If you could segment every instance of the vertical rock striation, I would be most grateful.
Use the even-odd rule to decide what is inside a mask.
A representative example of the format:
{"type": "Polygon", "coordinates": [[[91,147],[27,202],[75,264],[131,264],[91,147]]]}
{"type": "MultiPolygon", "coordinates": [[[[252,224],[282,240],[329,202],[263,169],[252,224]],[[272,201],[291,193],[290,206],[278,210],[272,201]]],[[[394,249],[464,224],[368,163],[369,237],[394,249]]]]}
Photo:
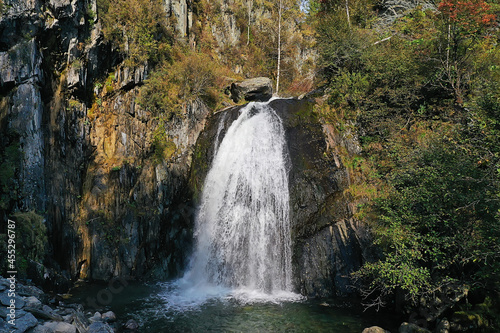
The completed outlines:
{"type": "MultiPolygon", "coordinates": [[[[190,194],[187,185],[193,147],[209,113],[208,108],[200,101],[189,102],[184,113],[166,124],[166,135],[175,146],[174,152],[163,161],[153,161],[152,135],[158,124],[156,116],[143,110],[135,101],[140,86],[148,75],[148,63],[131,69],[123,65],[120,58],[102,39],[100,23],[95,15],[97,8],[95,0],[34,0],[24,1],[4,0],[6,8],[0,19],[0,124],[2,134],[0,154],[10,145],[19,144],[21,156],[15,177],[19,188],[19,199],[13,199],[1,213],[3,218],[15,210],[25,211],[34,210],[45,217],[49,238],[50,256],[45,265],[69,272],[71,278],[109,279],[114,276],[139,277],[147,274],[162,277],[174,276],[182,269],[191,238],[191,217],[190,194]],[[109,77],[109,88],[96,84],[109,77]]],[[[172,1],[172,13],[180,17],[179,29],[187,34],[189,30],[189,9],[186,2],[172,1]]],[[[47,268],[35,264],[38,283],[55,284],[47,268]]]]}

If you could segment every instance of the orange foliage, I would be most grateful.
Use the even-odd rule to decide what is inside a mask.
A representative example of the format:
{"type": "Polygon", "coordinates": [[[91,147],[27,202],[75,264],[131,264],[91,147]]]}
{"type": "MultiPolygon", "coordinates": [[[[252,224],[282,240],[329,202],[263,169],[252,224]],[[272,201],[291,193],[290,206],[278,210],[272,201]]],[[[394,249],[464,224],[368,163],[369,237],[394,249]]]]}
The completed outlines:
{"type": "Polygon", "coordinates": [[[452,23],[455,23],[467,33],[472,34],[476,33],[483,28],[495,23],[496,16],[490,13],[491,6],[483,0],[471,0],[467,1],[451,0],[445,0],[440,3],[438,7],[439,11],[452,23]]]}

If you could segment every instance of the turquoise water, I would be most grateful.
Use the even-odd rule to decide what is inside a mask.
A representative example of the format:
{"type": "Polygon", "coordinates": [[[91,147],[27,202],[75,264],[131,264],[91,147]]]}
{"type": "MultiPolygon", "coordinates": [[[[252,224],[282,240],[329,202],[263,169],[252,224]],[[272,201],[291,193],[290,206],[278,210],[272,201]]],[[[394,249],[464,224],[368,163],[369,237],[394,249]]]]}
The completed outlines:
{"type": "Polygon", "coordinates": [[[360,333],[365,328],[375,325],[379,325],[387,329],[393,328],[390,323],[398,320],[375,314],[367,314],[358,309],[328,300],[308,300],[303,298],[298,301],[246,301],[229,296],[231,295],[209,297],[202,300],[185,297],[170,284],[144,284],[130,283],[121,290],[100,285],[82,285],[74,290],[67,301],[83,303],[89,311],[104,311],[110,309],[115,312],[120,322],[125,322],[129,319],[135,319],[140,325],[139,332],[244,332],[252,333],[263,332],[287,332],[291,333],[308,332],[323,332],[360,333]],[[94,310],[89,304],[88,298],[97,298],[100,292],[104,306],[94,310]],[[112,298],[102,297],[111,294],[112,298]]]}

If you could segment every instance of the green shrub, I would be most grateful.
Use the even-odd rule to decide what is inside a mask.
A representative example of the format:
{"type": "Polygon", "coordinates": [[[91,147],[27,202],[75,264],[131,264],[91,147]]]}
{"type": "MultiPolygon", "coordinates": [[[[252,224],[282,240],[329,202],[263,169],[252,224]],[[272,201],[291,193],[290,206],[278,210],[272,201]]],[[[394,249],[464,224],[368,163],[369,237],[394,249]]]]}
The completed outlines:
{"type": "Polygon", "coordinates": [[[172,41],[172,33],[167,23],[162,0],[98,0],[98,10],[99,16],[103,24],[103,33],[106,40],[111,42],[117,48],[126,56],[126,65],[133,67],[142,64],[148,61],[157,62],[167,57],[169,52],[172,41]]]}
{"type": "Polygon", "coordinates": [[[206,54],[189,52],[185,54],[179,51],[174,61],[164,63],[157,71],[153,72],[141,90],[138,100],[139,104],[155,114],[160,115],[168,120],[175,115],[182,115],[184,107],[186,103],[201,99],[214,107],[218,104],[219,94],[216,92],[221,90],[224,82],[218,79],[220,66],[206,54]]]}

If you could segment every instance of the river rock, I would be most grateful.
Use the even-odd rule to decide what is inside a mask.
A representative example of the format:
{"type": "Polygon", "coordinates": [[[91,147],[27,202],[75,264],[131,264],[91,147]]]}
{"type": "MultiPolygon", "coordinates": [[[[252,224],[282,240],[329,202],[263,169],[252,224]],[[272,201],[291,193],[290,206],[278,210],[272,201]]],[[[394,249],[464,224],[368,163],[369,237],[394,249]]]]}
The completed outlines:
{"type": "Polygon", "coordinates": [[[273,92],[273,87],[272,82],[269,78],[263,77],[254,78],[245,80],[241,82],[232,83],[230,89],[231,93],[231,97],[234,102],[238,102],[243,99],[250,101],[265,101],[269,100],[272,96],[273,92]]]}
{"type": "Polygon", "coordinates": [[[137,330],[139,327],[138,323],[133,319],[129,319],[124,326],[126,328],[124,329],[133,330],[137,330]]]}
{"type": "Polygon", "coordinates": [[[99,312],[95,312],[93,316],[89,318],[89,320],[91,323],[96,322],[101,322],[102,320],[102,316],[99,312]]]}
{"type": "Polygon", "coordinates": [[[372,326],[372,327],[366,328],[361,332],[363,333],[390,333],[390,332],[380,327],[376,326],[372,326]]]}
{"type": "Polygon", "coordinates": [[[114,333],[114,330],[108,324],[101,322],[93,322],[88,328],[88,332],[86,333],[114,333]]]}
{"type": "Polygon", "coordinates": [[[4,293],[0,294],[0,303],[5,306],[9,306],[11,303],[11,299],[14,299],[15,301],[15,307],[16,309],[20,309],[24,307],[25,303],[25,301],[20,297],[16,296],[13,298],[9,297],[7,292],[2,292],[4,293]]]}
{"type": "Polygon", "coordinates": [[[35,286],[27,285],[20,285],[22,284],[18,285],[18,294],[22,296],[26,296],[28,297],[33,296],[37,298],[39,300],[44,296],[44,292],[42,290],[35,286]]]}
{"type": "Polygon", "coordinates": [[[48,332],[57,333],[76,333],[77,331],[75,326],[71,324],[64,322],[56,322],[50,321],[52,322],[46,322],[42,325],[37,326],[35,330],[34,329],[34,333],[50,333],[48,332]]]}
{"type": "Polygon", "coordinates": [[[113,311],[109,311],[102,314],[102,319],[107,322],[112,322],[116,320],[116,316],[114,312],[113,311]]]}
{"type": "Polygon", "coordinates": [[[7,314],[9,313],[9,309],[8,308],[4,306],[0,306],[0,318],[5,318],[3,319],[7,318],[7,314]]]}
{"type": "Polygon", "coordinates": [[[411,323],[403,322],[400,326],[398,332],[401,333],[431,333],[431,331],[411,323]]]}
{"type": "Polygon", "coordinates": [[[30,297],[25,297],[24,302],[25,300],[25,306],[31,308],[41,308],[42,304],[42,303],[39,299],[34,296],[28,296],[30,297]]]}
{"type": "Polygon", "coordinates": [[[30,313],[28,313],[20,318],[16,318],[15,324],[16,328],[15,333],[21,333],[25,332],[29,329],[35,327],[38,323],[37,319],[30,313]]]}
{"type": "Polygon", "coordinates": [[[62,316],[61,316],[56,313],[51,312],[53,311],[49,311],[45,310],[47,309],[26,307],[25,310],[31,313],[37,318],[45,320],[61,321],[63,320],[62,316]]]}

